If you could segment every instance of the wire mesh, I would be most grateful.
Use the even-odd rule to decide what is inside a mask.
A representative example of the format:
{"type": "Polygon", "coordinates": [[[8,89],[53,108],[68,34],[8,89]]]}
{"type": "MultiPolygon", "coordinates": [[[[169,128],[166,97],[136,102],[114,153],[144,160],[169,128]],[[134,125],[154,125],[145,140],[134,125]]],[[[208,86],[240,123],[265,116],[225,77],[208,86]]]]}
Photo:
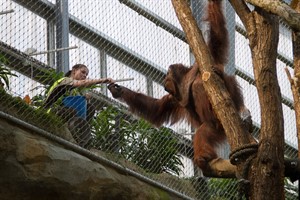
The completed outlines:
{"type": "MultiPolygon", "coordinates": [[[[159,98],[166,94],[162,84],[169,65],[175,63],[182,63],[188,66],[193,63],[192,55],[170,1],[157,2],[142,0],[82,1],[6,0],[2,0],[0,14],[1,29],[0,34],[0,80],[3,84],[4,92],[0,95],[1,110],[55,134],[62,129],[66,132],[61,136],[91,151],[100,151],[106,158],[132,169],[189,197],[196,199],[239,199],[238,184],[235,180],[208,178],[203,177],[200,170],[193,165],[192,158],[193,154],[192,143],[193,130],[185,121],[171,126],[167,125],[161,128],[155,128],[147,122],[130,114],[126,105],[113,99],[105,84],[100,84],[76,91],[72,86],[60,88],[53,95],[58,99],[48,107],[44,106],[51,87],[55,82],[64,79],[66,71],[71,70],[73,65],[81,63],[88,67],[88,79],[96,79],[110,77],[114,79],[134,78],[134,80],[118,83],[133,90],[159,98]],[[60,94],[65,90],[81,97],[83,105],[78,107],[79,101],[67,106],[65,96],[60,94]],[[68,12],[65,16],[58,15],[60,7],[61,3],[68,12]],[[67,43],[59,44],[60,39],[67,43]]],[[[251,112],[253,121],[258,131],[260,120],[260,109],[257,93],[254,85],[251,55],[244,27],[227,1],[224,5],[230,37],[230,58],[226,69],[228,73],[236,74],[244,93],[246,105],[251,112]]],[[[278,78],[282,93],[285,124],[286,156],[293,158],[297,156],[297,143],[294,111],[292,106],[292,96],[289,83],[283,70],[287,65],[292,73],[292,59],[291,32],[286,24],[281,21],[277,66],[278,78]]],[[[191,1],[193,12],[205,37],[207,37],[207,25],[203,18],[205,14],[205,2],[191,1]]],[[[220,148],[219,154],[227,160],[230,149],[227,144],[220,148]]],[[[290,199],[297,199],[297,195],[292,192],[290,199]]]]}

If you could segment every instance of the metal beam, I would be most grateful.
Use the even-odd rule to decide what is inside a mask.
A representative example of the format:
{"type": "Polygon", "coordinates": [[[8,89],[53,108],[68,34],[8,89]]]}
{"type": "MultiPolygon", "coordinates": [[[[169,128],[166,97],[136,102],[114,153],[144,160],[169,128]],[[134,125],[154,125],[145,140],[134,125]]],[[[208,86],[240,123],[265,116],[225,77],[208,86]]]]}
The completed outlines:
{"type": "MultiPolygon", "coordinates": [[[[68,0],[56,0],[55,12],[56,16],[56,47],[57,49],[64,48],[68,48],[69,46],[69,19],[68,4],[68,0]]],[[[60,51],[56,53],[57,67],[56,69],[58,73],[59,72],[67,73],[69,70],[69,51],[60,51]]]]}
{"type": "Polygon", "coordinates": [[[175,37],[176,37],[184,42],[188,43],[187,42],[184,32],[175,26],[165,20],[153,12],[148,9],[137,2],[133,0],[119,0],[120,3],[122,3],[130,8],[150,21],[154,23],[154,24],[170,33],[175,37]]]}
{"type": "Polygon", "coordinates": [[[49,70],[54,69],[50,67],[41,62],[22,52],[12,47],[1,41],[0,42],[0,54],[4,56],[8,61],[8,66],[12,69],[36,81],[46,85],[47,84],[52,84],[49,82],[47,82],[43,76],[45,76],[49,70]]]}

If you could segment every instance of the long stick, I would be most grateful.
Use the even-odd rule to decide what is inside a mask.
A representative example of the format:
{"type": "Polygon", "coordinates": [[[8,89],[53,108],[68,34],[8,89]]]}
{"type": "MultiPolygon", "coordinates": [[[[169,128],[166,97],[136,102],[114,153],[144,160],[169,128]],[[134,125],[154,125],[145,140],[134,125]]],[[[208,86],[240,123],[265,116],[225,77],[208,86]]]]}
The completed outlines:
{"type": "Polygon", "coordinates": [[[129,81],[134,80],[134,78],[125,78],[123,79],[119,79],[113,81],[118,82],[129,81]]]}

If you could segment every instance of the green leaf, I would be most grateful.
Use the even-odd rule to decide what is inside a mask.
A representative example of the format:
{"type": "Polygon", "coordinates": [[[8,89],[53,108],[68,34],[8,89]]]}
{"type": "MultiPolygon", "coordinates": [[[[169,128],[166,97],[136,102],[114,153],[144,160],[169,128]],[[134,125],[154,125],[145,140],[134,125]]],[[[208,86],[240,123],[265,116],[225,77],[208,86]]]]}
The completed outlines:
{"type": "Polygon", "coordinates": [[[17,75],[13,73],[9,69],[6,65],[8,62],[6,58],[2,55],[0,53],[0,83],[5,84],[8,90],[9,88],[9,83],[10,85],[9,78],[10,76],[14,76],[17,77],[17,75]]]}

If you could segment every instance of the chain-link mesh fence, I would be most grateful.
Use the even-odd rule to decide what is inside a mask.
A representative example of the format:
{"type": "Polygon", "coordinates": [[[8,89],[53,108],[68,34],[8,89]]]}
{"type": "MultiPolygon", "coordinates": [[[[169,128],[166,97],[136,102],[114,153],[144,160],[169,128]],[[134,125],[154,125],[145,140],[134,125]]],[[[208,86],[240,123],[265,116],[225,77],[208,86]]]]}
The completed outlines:
{"type": "MultiPolygon", "coordinates": [[[[7,113],[59,136],[91,151],[101,152],[102,156],[131,169],[192,199],[239,199],[238,183],[234,180],[202,177],[201,173],[192,161],[193,150],[192,143],[193,129],[185,122],[159,128],[155,128],[145,121],[130,114],[125,104],[113,99],[105,84],[99,84],[79,89],[72,86],[72,82],[64,76],[76,64],[83,64],[88,67],[88,79],[97,79],[109,77],[116,79],[129,79],[118,84],[160,99],[165,93],[162,83],[169,65],[175,63],[182,63],[188,66],[194,62],[181,28],[170,1],[153,1],[113,0],[109,1],[99,0],[92,1],[62,0],[2,0],[0,14],[1,29],[0,34],[0,80],[3,86],[0,97],[1,112],[7,113]],[[63,94],[71,94],[76,98],[63,98],[63,94]],[[52,88],[53,82],[58,87],[52,88]]],[[[260,118],[259,102],[254,83],[251,56],[245,30],[229,3],[224,4],[230,37],[230,59],[226,72],[236,74],[243,89],[246,105],[250,110],[258,134],[260,118]]],[[[293,158],[297,157],[297,143],[294,113],[290,85],[283,69],[287,66],[292,71],[292,54],[291,31],[282,21],[280,25],[280,38],[277,67],[279,81],[281,89],[285,123],[286,156],[293,158]]],[[[190,1],[193,12],[206,38],[206,23],[202,20],[205,13],[205,2],[190,1]]],[[[219,152],[222,157],[227,158],[230,151],[228,145],[223,145],[219,152]]],[[[286,195],[290,195],[289,199],[296,199],[297,194],[291,191],[286,195]]]]}

